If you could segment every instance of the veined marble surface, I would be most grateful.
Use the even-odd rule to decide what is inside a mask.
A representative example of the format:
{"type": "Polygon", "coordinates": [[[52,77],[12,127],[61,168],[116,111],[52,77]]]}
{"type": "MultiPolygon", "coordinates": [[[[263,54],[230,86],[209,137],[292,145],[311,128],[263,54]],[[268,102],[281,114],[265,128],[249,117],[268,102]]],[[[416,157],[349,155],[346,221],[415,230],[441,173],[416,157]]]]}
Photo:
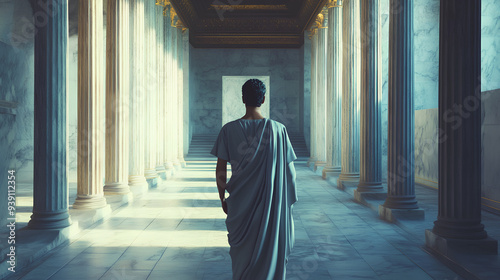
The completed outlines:
{"type": "Polygon", "coordinates": [[[437,186],[439,168],[438,161],[438,108],[433,109],[417,110],[415,113],[415,176],[417,180],[423,180],[431,185],[436,184],[437,186]]]}
{"type": "MultiPolygon", "coordinates": [[[[496,90],[482,93],[482,110],[483,114],[482,127],[482,196],[488,199],[490,204],[496,206],[500,205],[500,187],[497,177],[499,170],[498,166],[500,157],[500,149],[498,145],[500,141],[500,89],[496,90]]],[[[425,184],[433,186],[437,186],[439,172],[438,159],[438,135],[438,108],[433,109],[419,110],[415,112],[415,175],[417,179],[423,179],[425,184]]]]}
{"type": "Polygon", "coordinates": [[[271,100],[271,89],[269,76],[223,76],[222,79],[223,88],[222,103],[222,121],[221,126],[229,122],[242,117],[245,113],[245,106],[242,102],[242,87],[245,82],[250,79],[259,79],[265,84],[266,88],[265,100],[261,107],[261,112],[264,117],[269,117],[269,108],[272,106],[268,100],[271,100]]]}
{"type": "Polygon", "coordinates": [[[269,104],[271,104],[269,117],[286,125],[288,131],[295,132],[300,131],[299,123],[299,95],[304,93],[300,86],[300,79],[303,79],[302,66],[302,61],[300,49],[203,49],[191,48],[190,57],[190,84],[191,112],[190,117],[194,134],[212,133],[220,129],[222,121],[222,76],[270,76],[271,90],[269,104]]]}
{"type": "Polygon", "coordinates": [[[482,26],[481,31],[481,88],[482,92],[498,89],[500,88],[500,1],[494,0],[482,0],[482,13],[481,22],[482,26]]]}
{"type": "Polygon", "coordinates": [[[482,110],[483,114],[482,127],[482,171],[483,175],[482,190],[482,196],[494,200],[498,209],[500,205],[500,184],[498,179],[498,175],[500,171],[499,165],[500,161],[500,149],[499,145],[500,141],[500,89],[495,90],[482,93],[482,110]]]}

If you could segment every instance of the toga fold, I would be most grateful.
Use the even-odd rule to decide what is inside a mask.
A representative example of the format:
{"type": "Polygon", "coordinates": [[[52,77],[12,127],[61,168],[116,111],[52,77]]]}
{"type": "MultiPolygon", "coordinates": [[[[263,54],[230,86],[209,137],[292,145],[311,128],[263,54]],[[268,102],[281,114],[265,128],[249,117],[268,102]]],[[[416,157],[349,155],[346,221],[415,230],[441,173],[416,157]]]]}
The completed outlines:
{"type": "Polygon", "coordinates": [[[296,175],[293,161],[297,159],[284,125],[276,121],[265,118],[254,120],[238,119],[225,124],[222,128],[212,150],[211,154],[227,161],[231,164],[232,175],[227,184],[226,189],[230,195],[226,200],[228,209],[226,224],[232,262],[233,279],[242,280],[278,280],[285,279],[287,261],[295,240],[292,212],[293,205],[297,200],[295,181],[296,175]]]}

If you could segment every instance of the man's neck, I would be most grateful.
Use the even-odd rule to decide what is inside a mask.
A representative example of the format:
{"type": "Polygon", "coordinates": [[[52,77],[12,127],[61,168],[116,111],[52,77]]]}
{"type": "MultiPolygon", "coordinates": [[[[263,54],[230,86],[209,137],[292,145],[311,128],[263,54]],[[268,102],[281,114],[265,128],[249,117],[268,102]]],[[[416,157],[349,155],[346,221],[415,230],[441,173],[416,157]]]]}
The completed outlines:
{"type": "Polygon", "coordinates": [[[241,118],[244,119],[260,119],[264,118],[260,112],[260,107],[256,107],[246,106],[246,114],[241,118]]]}

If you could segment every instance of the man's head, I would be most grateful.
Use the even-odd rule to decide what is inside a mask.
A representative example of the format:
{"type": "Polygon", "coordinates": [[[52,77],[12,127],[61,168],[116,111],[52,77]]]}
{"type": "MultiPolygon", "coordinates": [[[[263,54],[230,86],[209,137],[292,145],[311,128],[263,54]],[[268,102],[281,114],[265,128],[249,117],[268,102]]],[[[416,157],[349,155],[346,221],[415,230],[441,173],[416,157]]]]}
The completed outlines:
{"type": "Polygon", "coordinates": [[[266,89],[265,84],[261,81],[257,79],[251,79],[247,81],[246,81],[242,88],[243,102],[244,102],[246,106],[256,107],[260,107],[263,102],[264,104],[266,89]]]}

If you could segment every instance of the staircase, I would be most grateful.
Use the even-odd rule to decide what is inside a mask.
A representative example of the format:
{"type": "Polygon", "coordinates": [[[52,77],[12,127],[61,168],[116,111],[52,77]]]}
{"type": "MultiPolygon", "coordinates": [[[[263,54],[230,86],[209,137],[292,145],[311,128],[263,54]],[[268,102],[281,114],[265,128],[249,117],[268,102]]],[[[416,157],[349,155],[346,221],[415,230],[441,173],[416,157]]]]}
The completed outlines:
{"type": "MultiPolygon", "coordinates": [[[[192,160],[201,160],[214,159],[216,158],[209,154],[217,138],[217,135],[211,135],[206,134],[202,135],[193,135],[192,138],[189,149],[188,154],[186,158],[192,160]]],[[[309,151],[306,145],[305,140],[303,135],[299,133],[289,133],[289,137],[295,152],[298,158],[305,158],[309,157],[309,151]]]]}

